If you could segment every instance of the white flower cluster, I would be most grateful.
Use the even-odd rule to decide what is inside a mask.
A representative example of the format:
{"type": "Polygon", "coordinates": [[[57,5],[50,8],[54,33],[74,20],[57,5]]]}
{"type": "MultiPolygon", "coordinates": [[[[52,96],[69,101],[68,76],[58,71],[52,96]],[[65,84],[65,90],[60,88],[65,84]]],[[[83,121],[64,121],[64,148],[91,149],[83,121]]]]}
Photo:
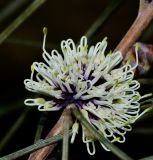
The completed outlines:
{"type": "MultiPolygon", "coordinates": [[[[134,70],[138,64],[138,45],[135,49],[136,55],[136,65],[132,67],[128,61],[124,66],[118,67],[123,58],[120,51],[113,53],[108,53],[107,56],[105,52],[107,45],[107,41],[105,37],[102,42],[98,42],[95,46],[91,46],[88,50],[87,38],[83,36],[80,41],[80,44],[76,47],[72,39],[64,40],[61,43],[62,55],[57,50],[53,50],[50,54],[46,51],[45,46],[47,32],[45,27],[44,31],[43,52],[43,57],[46,63],[39,62],[34,62],[31,67],[31,78],[24,81],[25,86],[27,90],[38,93],[46,96],[46,98],[26,99],[25,104],[29,106],[38,106],[39,111],[56,111],[65,107],[70,104],[74,103],[90,124],[96,127],[99,132],[103,134],[105,138],[109,139],[112,143],[115,142],[123,143],[125,140],[125,134],[127,131],[131,131],[131,124],[135,122],[138,118],[148,111],[148,109],[140,113],[140,105],[139,100],[150,95],[141,96],[137,90],[140,86],[139,81],[133,80],[134,76],[134,70]]],[[[87,144],[87,149],[90,155],[96,154],[95,153],[94,137],[82,126],[82,136],[83,142],[87,144]]],[[[73,142],[80,126],[76,119],[72,127],[73,134],[71,140],[73,142]]],[[[105,146],[101,143],[104,149],[108,150],[105,146]]]]}

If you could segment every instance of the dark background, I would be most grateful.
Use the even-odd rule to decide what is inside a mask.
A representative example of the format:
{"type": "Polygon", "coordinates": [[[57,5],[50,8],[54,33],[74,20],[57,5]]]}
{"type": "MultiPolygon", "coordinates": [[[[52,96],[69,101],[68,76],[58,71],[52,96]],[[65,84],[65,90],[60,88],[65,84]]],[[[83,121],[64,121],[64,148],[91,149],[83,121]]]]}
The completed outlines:
{"type": "MultiPolygon", "coordinates": [[[[41,46],[42,46],[43,35],[42,30],[45,25],[48,29],[47,42],[47,50],[49,51],[54,48],[58,48],[59,50],[61,40],[71,38],[77,43],[82,35],[87,31],[106,7],[109,1],[107,0],[93,0],[95,1],[87,0],[55,0],[49,0],[38,9],[4,41],[4,43],[0,44],[0,87],[1,88],[0,95],[0,138],[2,140],[17,119],[26,107],[23,103],[24,99],[30,96],[31,93],[25,90],[23,80],[30,77],[30,67],[33,61],[43,61],[41,56],[42,52],[41,46]],[[4,111],[8,110],[8,112],[4,111]]],[[[100,41],[106,36],[108,37],[108,41],[109,43],[108,48],[113,50],[127,31],[136,17],[138,10],[139,2],[138,0],[132,1],[125,0],[111,16],[101,28],[97,34],[90,40],[93,43],[100,41]]],[[[153,154],[153,132],[139,132],[139,129],[148,127],[149,129],[153,129],[152,123],[153,121],[152,114],[142,121],[141,120],[133,125],[133,132],[126,134],[126,142],[123,144],[117,144],[117,146],[136,159],[144,157],[153,154]]],[[[12,137],[5,147],[1,149],[0,156],[3,156],[17,150],[27,146],[33,143],[36,130],[40,115],[36,108],[28,113],[22,125],[12,137]]],[[[97,142],[96,149],[97,151],[95,156],[89,156],[86,150],[86,146],[81,141],[81,134],[79,134],[74,144],[70,146],[70,160],[80,159],[99,160],[97,159],[106,160],[119,160],[112,153],[104,151],[97,142]]],[[[33,1],[29,0],[21,7],[12,14],[4,21],[0,25],[0,33],[33,1]]],[[[45,136],[55,123],[62,112],[53,112],[48,114],[48,116],[43,133],[43,137],[45,136]]],[[[61,142],[55,150],[51,157],[57,159],[61,159],[61,142]]],[[[149,36],[144,36],[139,39],[139,41],[152,44],[153,40],[153,34],[149,34],[149,36]]],[[[14,1],[4,0],[0,0],[0,14],[9,3],[14,1]]],[[[152,92],[152,86],[143,86],[143,93],[152,92]]],[[[27,158],[26,156],[19,159],[23,160],[27,158]]],[[[152,74],[147,76],[151,78],[152,74]]]]}

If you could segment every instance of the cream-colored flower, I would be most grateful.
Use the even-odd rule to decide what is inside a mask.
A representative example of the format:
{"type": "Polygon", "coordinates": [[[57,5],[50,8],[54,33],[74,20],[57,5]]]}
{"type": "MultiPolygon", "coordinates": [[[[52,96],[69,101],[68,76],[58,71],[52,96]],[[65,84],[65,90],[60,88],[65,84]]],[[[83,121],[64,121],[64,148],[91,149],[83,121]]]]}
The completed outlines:
{"type": "MultiPolygon", "coordinates": [[[[25,99],[25,104],[29,106],[38,106],[38,110],[43,111],[56,111],[65,108],[68,104],[74,103],[93,127],[94,126],[103,134],[105,138],[109,139],[112,143],[115,142],[123,143],[125,140],[125,134],[127,131],[131,131],[131,124],[135,122],[139,117],[150,109],[140,112],[140,105],[139,100],[147,96],[141,96],[137,90],[138,90],[140,86],[139,81],[133,80],[134,76],[133,70],[138,66],[138,46],[135,50],[136,54],[136,62],[135,66],[131,66],[128,62],[123,66],[119,67],[119,65],[122,61],[123,57],[120,51],[113,53],[106,54],[105,52],[107,45],[107,41],[105,37],[102,42],[98,42],[95,46],[91,46],[88,50],[87,38],[84,36],[81,38],[80,43],[76,48],[76,46],[72,39],[64,40],[61,43],[62,55],[56,50],[52,50],[52,52],[48,53],[45,48],[46,37],[47,33],[45,28],[44,30],[43,53],[43,57],[46,63],[39,62],[34,62],[31,67],[31,78],[24,81],[25,86],[27,90],[41,94],[46,96],[46,99],[42,98],[30,99],[25,99]]],[[[89,154],[92,155],[95,153],[94,137],[82,126],[82,138],[84,143],[86,143],[89,154]]],[[[79,124],[75,119],[72,128],[73,133],[71,142],[73,142],[78,131],[79,127],[79,124]]],[[[105,146],[101,143],[104,149],[108,150],[105,146]]]]}

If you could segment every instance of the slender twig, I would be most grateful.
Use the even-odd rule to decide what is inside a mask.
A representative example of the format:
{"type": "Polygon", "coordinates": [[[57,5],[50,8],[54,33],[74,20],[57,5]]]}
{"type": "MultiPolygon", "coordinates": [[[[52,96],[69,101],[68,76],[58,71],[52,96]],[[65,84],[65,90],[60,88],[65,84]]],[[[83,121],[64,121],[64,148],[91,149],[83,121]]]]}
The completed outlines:
{"type": "Polygon", "coordinates": [[[29,2],[26,0],[12,0],[14,1],[10,1],[10,2],[7,6],[2,9],[4,10],[1,10],[0,19],[0,24],[9,17],[16,12],[26,4],[29,2]]]}
{"type": "Polygon", "coordinates": [[[41,115],[37,128],[34,142],[37,142],[41,137],[42,132],[44,127],[44,124],[47,118],[46,115],[47,117],[47,112],[42,112],[41,115]]]}
{"type": "Polygon", "coordinates": [[[114,12],[121,3],[121,2],[125,2],[125,0],[116,0],[118,1],[114,0],[111,0],[106,7],[102,12],[101,14],[97,19],[88,30],[85,34],[88,38],[89,39],[91,39],[99,30],[99,28],[100,30],[102,26],[106,21],[107,19],[108,21],[109,16],[114,12]]]}
{"type": "Polygon", "coordinates": [[[45,1],[46,3],[46,0],[36,0],[32,3],[31,4],[31,5],[27,7],[28,8],[24,10],[26,11],[24,11],[10,24],[0,35],[0,45],[15,29],[21,25],[33,12],[34,14],[34,11],[40,7],[45,1]]]}
{"type": "Polygon", "coordinates": [[[127,52],[132,46],[135,42],[140,36],[144,30],[149,24],[153,18],[153,2],[150,2],[141,13],[139,13],[136,19],[132,25],[129,30],[118,45],[115,49],[115,51],[120,50],[122,52],[123,56],[125,56],[127,52]]]}
{"type": "Polygon", "coordinates": [[[17,131],[24,121],[28,112],[30,109],[26,109],[19,117],[15,123],[14,123],[6,135],[7,136],[4,136],[0,142],[0,151],[2,151],[5,146],[14,135],[17,131]]]}
{"type": "Polygon", "coordinates": [[[84,125],[85,128],[86,126],[86,130],[87,128],[89,132],[98,140],[103,144],[109,149],[117,156],[122,160],[132,160],[132,158],[130,157],[125,153],[113,144],[108,140],[101,134],[97,131],[97,129],[90,124],[84,117],[77,109],[75,105],[73,103],[70,108],[71,108],[71,110],[75,117],[79,120],[82,125],[84,125]]]}
{"type": "Polygon", "coordinates": [[[151,156],[139,159],[140,160],[153,160],[153,155],[151,156]]]}
{"type": "MultiPolygon", "coordinates": [[[[27,154],[31,152],[39,149],[43,147],[47,146],[51,144],[53,144],[61,140],[62,140],[63,136],[63,134],[58,134],[58,135],[48,138],[44,140],[40,140],[36,143],[20,150],[11,154],[5,156],[0,158],[0,160],[13,160],[27,154]]],[[[71,135],[71,131],[70,130],[69,135],[71,135]]]]}
{"type": "MultiPolygon", "coordinates": [[[[54,143],[54,144],[48,146],[41,149],[37,151],[32,153],[29,158],[28,160],[39,160],[41,159],[39,158],[44,159],[53,151],[57,144],[58,143],[54,143]]],[[[64,114],[62,114],[58,121],[53,128],[52,128],[47,136],[47,137],[51,137],[63,132],[64,118],[65,117],[64,114]]]]}
{"type": "Polygon", "coordinates": [[[62,131],[64,131],[63,135],[63,139],[62,152],[62,160],[68,160],[69,145],[69,130],[70,124],[69,126],[70,122],[70,114],[69,110],[66,110],[65,113],[64,128],[63,126],[64,130],[62,131]]]}

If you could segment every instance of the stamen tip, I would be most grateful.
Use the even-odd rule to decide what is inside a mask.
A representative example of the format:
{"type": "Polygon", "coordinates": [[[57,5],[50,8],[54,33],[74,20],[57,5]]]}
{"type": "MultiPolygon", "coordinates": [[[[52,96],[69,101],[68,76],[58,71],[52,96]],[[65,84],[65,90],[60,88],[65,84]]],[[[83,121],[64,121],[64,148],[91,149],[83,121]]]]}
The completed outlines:
{"type": "Polygon", "coordinates": [[[149,93],[148,96],[149,97],[153,95],[153,93],[149,93]]]}
{"type": "Polygon", "coordinates": [[[31,72],[34,72],[35,68],[34,64],[32,64],[31,67],[31,72]]]}
{"type": "Polygon", "coordinates": [[[152,107],[148,107],[150,108],[145,109],[144,113],[145,111],[145,113],[148,112],[153,109],[152,107]]]}
{"type": "Polygon", "coordinates": [[[47,27],[44,27],[43,30],[44,35],[47,35],[48,29],[47,31],[47,27]]]}
{"type": "Polygon", "coordinates": [[[137,42],[135,46],[136,52],[138,52],[139,47],[139,43],[137,42]]]}
{"type": "Polygon", "coordinates": [[[131,62],[131,60],[129,58],[127,61],[127,64],[130,64],[131,62]]]}
{"type": "Polygon", "coordinates": [[[103,38],[102,42],[107,42],[108,37],[107,36],[103,38]]]}

